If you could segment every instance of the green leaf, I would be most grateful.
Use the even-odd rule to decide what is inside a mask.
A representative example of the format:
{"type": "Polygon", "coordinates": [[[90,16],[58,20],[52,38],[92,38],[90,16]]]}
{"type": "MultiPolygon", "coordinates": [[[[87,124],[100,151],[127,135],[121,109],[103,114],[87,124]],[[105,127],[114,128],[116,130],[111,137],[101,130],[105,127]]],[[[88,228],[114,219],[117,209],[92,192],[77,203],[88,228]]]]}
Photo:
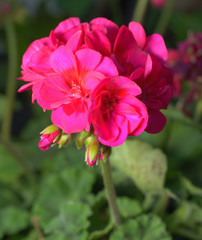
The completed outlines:
{"type": "Polygon", "coordinates": [[[30,218],[29,214],[25,210],[17,208],[13,206],[9,206],[3,209],[0,209],[0,237],[6,234],[7,235],[15,234],[24,229],[29,225],[30,225],[30,218]]]}
{"type": "Polygon", "coordinates": [[[139,202],[135,200],[130,199],[126,197],[120,197],[118,198],[117,199],[118,209],[119,209],[121,216],[125,218],[132,217],[133,217],[141,213],[142,211],[142,209],[139,202]]]}
{"type": "Polygon", "coordinates": [[[133,220],[129,220],[125,223],[123,224],[115,230],[112,234],[110,238],[110,240],[159,240],[171,240],[171,238],[168,233],[167,233],[164,225],[160,218],[154,215],[143,215],[133,220]]]}
{"type": "Polygon", "coordinates": [[[88,220],[88,218],[92,213],[88,205],[85,204],[78,201],[66,201],[61,204],[60,208],[59,215],[52,219],[48,224],[47,228],[47,232],[53,233],[56,234],[62,234],[66,236],[66,239],[73,239],[69,237],[73,235],[74,237],[75,233],[80,233],[84,230],[87,229],[90,224],[88,220]]]}
{"type": "Polygon", "coordinates": [[[86,165],[86,169],[85,167],[81,169],[77,168],[67,168],[60,172],[55,173],[44,177],[40,187],[39,194],[33,209],[33,214],[39,218],[39,222],[44,231],[47,232],[48,222],[59,214],[59,206],[63,203],[65,198],[68,201],[73,201],[82,200],[86,202],[90,202],[93,200],[93,196],[91,194],[92,185],[94,181],[94,176],[92,171],[86,165]]]}
{"type": "Polygon", "coordinates": [[[150,192],[155,192],[159,191],[163,189],[165,177],[167,169],[167,160],[165,155],[160,149],[152,148],[152,146],[139,140],[128,140],[123,144],[113,149],[111,160],[113,166],[119,169],[124,172],[128,176],[134,180],[139,189],[145,193],[150,192]]]}
{"type": "Polygon", "coordinates": [[[4,182],[9,182],[9,183],[14,181],[22,173],[22,169],[20,165],[16,162],[15,157],[3,146],[5,145],[0,144],[0,180],[4,182]]]}
{"type": "MultiPolygon", "coordinates": [[[[61,232],[62,233],[57,233],[53,234],[45,239],[48,240],[65,240],[69,239],[74,240],[87,240],[88,233],[87,231],[83,231],[79,233],[74,232],[76,233],[68,234],[68,236],[61,232]]],[[[43,240],[42,238],[41,240],[43,240]]]]}

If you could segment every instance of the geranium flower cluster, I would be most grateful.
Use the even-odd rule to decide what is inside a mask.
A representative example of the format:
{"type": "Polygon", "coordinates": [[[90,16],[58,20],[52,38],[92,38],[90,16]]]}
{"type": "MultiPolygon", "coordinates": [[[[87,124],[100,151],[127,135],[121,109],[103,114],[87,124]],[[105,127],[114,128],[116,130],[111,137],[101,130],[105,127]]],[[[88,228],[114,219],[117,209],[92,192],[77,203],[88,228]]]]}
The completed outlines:
{"type": "Polygon", "coordinates": [[[202,96],[202,33],[190,33],[187,38],[187,39],[183,41],[178,44],[177,49],[169,49],[169,56],[167,64],[174,72],[174,78],[173,93],[174,97],[178,97],[182,94],[185,94],[185,107],[191,103],[192,101],[200,99],[202,96]],[[189,90],[188,94],[184,92],[182,86],[184,82],[187,86],[189,90]]]}
{"type": "MultiPolygon", "coordinates": [[[[32,89],[32,101],[36,101],[43,109],[52,111],[51,119],[53,124],[66,134],[79,133],[83,131],[87,133],[93,133],[94,138],[89,146],[98,142],[105,146],[114,147],[123,143],[128,136],[136,136],[143,132],[156,133],[162,130],[166,122],[166,118],[159,110],[166,109],[172,96],[172,71],[165,66],[168,55],[163,38],[158,34],[154,34],[147,37],[142,25],[136,22],[130,22],[128,27],[124,26],[119,27],[113,22],[104,18],[95,18],[89,23],[81,23],[79,18],[70,18],[60,23],[49,36],[35,41],[31,44],[23,56],[22,65],[22,75],[20,79],[28,83],[19,88],[19,92],[32,89]]],[[[50,133],[44,132],[42,136],[44,144],[43,150],[47,149],[49,145],[53,143],[54,139],[50,137],[50,133]],[[43,139],[48,138],[47,142],[43,139]]]]}

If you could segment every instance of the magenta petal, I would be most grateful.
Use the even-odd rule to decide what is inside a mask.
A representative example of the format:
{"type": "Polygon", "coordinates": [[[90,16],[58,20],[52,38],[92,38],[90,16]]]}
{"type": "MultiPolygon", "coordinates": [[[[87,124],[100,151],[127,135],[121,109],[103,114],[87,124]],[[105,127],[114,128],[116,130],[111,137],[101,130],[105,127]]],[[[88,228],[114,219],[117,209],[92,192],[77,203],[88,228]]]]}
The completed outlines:
{"type": "Polygon", "coordinates": [[[32,89],[33,82],[29,83],[28,83],[22,86],[18,89],[19,94],[20,93],[24,91],[26,91],[32,89]]]}
{"type": "Polygon", "coordinates": [[[67,48],[69,48],[74,52],[78,50],[82,43],[82,31],[77,31],[68,41],[66,45],[67,48]]]}
{"type": "Polygon", "coordinates": [[[70,49],[65,46],[60,46],[53,52],[50,58],[50,62],[52,67],[55,71],[56,72],[60,74],[64,74],[70,69],[77,69],[77,65],[75,57],[71,49],[70,49]]]}
{"type": "MultiPolygon", "coordinates": [[[[115,126],[114,125],[115,123],[117,125],[116,130],[119,133],[116,138],[112,140],[109,138],[107,137],[106,139],[106,136],[104,137],[98,133],[98,138],[101,143],[108,146],[114,147],[118,146],[122,144],[126,141],[128,135],[128,131],[127,120],[124,116],[114,114],[112,124],[114,120],[114,123],[112,126],[108,125],[109,130],[108,128],[109,133],[107,133],[112,135],[112,131],[115,129],[111,128],[115,126]]],[[[105,130],[106,132],[106,129],[105,130]]]]}
{"type": "Polygon", "coordinates": [[[67,95],[69,91],[69,88],[64,78],[63,78],[59,75],[54,75],[50,76],[43,81],[41,86],[39,90],[40,99],[38,99],[38,104],[44,108],[45,109],[52,109],[57,107],[61,105],[62,104],[64,104],[67,99],[67,95]]]}
{"type": "Polygon", "coordinates": [[[88,90],[93,90],[101,80],[105,78],[105,75],[100,72],[96,71],[89,71],[91,72],[87,72],[87,74],[85,76],[83,83],[84,84],[83,89],[88,90]]]}
{"type": "Polygon", "coordinates": [[[152,70],[152,60],[150,56],[151,55],[148,55],[146,61],[145,67],[144,78],[147,78],[148,76],[152,70]]]}
{"type": "Polygon", "coordinates": [[[109,89],[113,91],[121,91],[118,93],[123,93],[123,95],[126,94],[130,94],[134,96],[141,94],[141,89],[136,83],[132,81],[128,78],[127,77],[117,76],[118,77],[113,77],[113,79],[108,78],[108,79],[104,81],[108,81],[109,83],[107,87],[109,89]]]}
{"type": "Polygon", "coordinates": [[[140,23],[137,22],[133,22],[133,21],[129,23],[129,28],[133,35],[139,47],[143,48],[145,44],[146,40],[146,34],[144,29],[140,23]]]}
{"type": "Polygon", "coordinates": [[[144,50],[147,52],[156,56],[162,60],[164,62],[166,61],[168,57],[168,53],[163,37],[159,34],[153,34],[148,37],[147,38],[144,50]]]}
{"type": "Polygon", "coordinates": [[[148,115],[146,107],[140,100],[135,97],[129,96],[125,98],[123,98],[121,103],[119,103],[116,107],[116,111],[120,114],[122,114],[127,118],[128,122],[128,131],[129,135],[134,136],[138,135],[144,131],[147,125],[148,119],[148,115]]]}
{"type": "Polygon", "coordinates": [[[73,133],[80,132],[85,129],[88,123],[88,114],[87,109],[82,113],[75,112],[70,115],[65,114],[65,110],[66,106],[64,105],[52,111],[52,114],[51,119],[54,124],[59,127],[65,132],[69,134],[73,133]]]}
{"type": "Polygon", "coordinates": [[[118,75],[118,73],[117,68],[114,63],[111,59],[107,57],[103,57],[101,62],[100,63],[96,68],[95,70],[104,74],[106,75],[104,76],[113,76],[118,75]]]}
{"type": "Polygon", "coordinates": [[[111,45],[108,39],[101,31],[96,31],[97,30],[87,33],[85,41],[88,48],[91,48],[99,52],[103,55],[106,56],[110,56],[111,52],[111,45]]]}
{"type": "Polygon", "coordinates": [[[30,60],[30,59],[34,53],[40,50],[44,45],[42,39],[38,39],[40,40],[35,40],[28,48],[23,56],[22,63],[22,69],[30,60]]]}
{"type": "Polygon", "coordinates": [[[55,32],[56,34],[60,34],[65,32],[69,29],[74,27],[80,25],[80,19],[76,17],[72,17],[70,18],[69,18],[63,21],[55,28],[55,32]]]}
{"type": "Polygon", "coordinates": [[[149,118],[147,127],[145,131],[149,133],[155,134],[156,133],[160,132],[164,127],[166,123],[166,117],[158,110],[148,109],[149,114],[149,118]]]}
{"type": "Polygon", "coordinates": [[[120,59],[122,59],[126,58],[127,61],[127,55],[132,54],[132,51],[137,48],[137,44],[134,38],[132,33],[131,32],[127,27],[123,25],[120,29],[116,38],[113,51],[116,56],[120,59]]]}
{"type": "Polygon", "coordinates": [[[78,51],[77,50],[76,54],[80,67],[80,71],[86,70],[90,71],[95,69],[97,67],[101,60],[102,56],[100,53],[94,50],[90,49],[82,49],[78,51]]]}
{"type": "Polygon", "coordinates": [[[50,63],[50,56],[52,52],[48,47],[44,47],[40,49],[40,51],[35,52],[30,59],[30,60],[27,64],[27,66],[34,70],[36,69],[41,72],[42,71],[51,71],[52,69],[50,63]]]}
{"type": "Polygon", "coordinates": [[[106,29],[106,35],[109,39],[112,45],[114,42],[116,37],[119,30],[118,24],[117,26],[114,22],[113,22],[105,18],[99,17],[94,19],[90,22],[90,26],[91,25],[93,29],[96,29],[96,24],[99,28],[99,26],[104,26],[106,29]]]}

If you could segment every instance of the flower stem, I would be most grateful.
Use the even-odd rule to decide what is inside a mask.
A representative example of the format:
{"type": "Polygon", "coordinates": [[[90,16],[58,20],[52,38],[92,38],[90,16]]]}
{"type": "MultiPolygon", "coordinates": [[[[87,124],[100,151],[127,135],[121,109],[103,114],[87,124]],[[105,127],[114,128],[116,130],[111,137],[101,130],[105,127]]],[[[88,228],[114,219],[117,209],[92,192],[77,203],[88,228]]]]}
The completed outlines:
{"type": "Polygon", "coordinates": [[[8,76],[6,90],[6,108],[5,113],[2,124],[2,135],[5,140],[9,141],[10,139],[11,132],[12,118],[14,105],[15,99],[16,86],[17,66],[17,47],[16,36],[14,26],[11,20],[7,19],[5,23],[5,29],[7,38],[8,48],[8,76]]]}
{"type": "Polygon", "coordinates": [[[105,189],[109,206],[111,213],[112,220],[113,220],[116,227],[120,225],[121,219],[120,221],[120,216],[116,201],[116,195],[114,185],[112,179],[110,161],[109,163],[109,158],[107,158],[105,159],[100,161],[101,163],[102,172],[105,189]]]}
{"type": "Polygon", "coordinates": [[[172,13],[173,7],[175,0],[167,0],[165,5],[162,11],[156,27],[154,32],[157,33],[161,34],[162,35],[164,34],[167,26],[172,13]]]}
{"type": "Polygon", "coordinates": [[[132,19],[133,21],[141,23],[143,22],[143,20],[147,6],[147,5],[149,1],[150,0],[138,0],[136,7],[135,7],[132,19]]]}

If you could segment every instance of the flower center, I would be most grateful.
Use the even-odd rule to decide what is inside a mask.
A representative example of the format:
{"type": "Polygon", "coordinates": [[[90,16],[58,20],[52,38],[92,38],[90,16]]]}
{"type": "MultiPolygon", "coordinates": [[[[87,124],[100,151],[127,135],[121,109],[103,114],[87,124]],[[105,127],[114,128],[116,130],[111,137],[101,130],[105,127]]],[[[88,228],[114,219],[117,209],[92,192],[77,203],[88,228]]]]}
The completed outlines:
{"type": "Polygon", "coordinates": [[[101,109],[103,113],[106,112],[113,111],[118,101],[117,97],[113,95],[107,94],[106,94],[102,96],[102,104],[101,109]]]}

